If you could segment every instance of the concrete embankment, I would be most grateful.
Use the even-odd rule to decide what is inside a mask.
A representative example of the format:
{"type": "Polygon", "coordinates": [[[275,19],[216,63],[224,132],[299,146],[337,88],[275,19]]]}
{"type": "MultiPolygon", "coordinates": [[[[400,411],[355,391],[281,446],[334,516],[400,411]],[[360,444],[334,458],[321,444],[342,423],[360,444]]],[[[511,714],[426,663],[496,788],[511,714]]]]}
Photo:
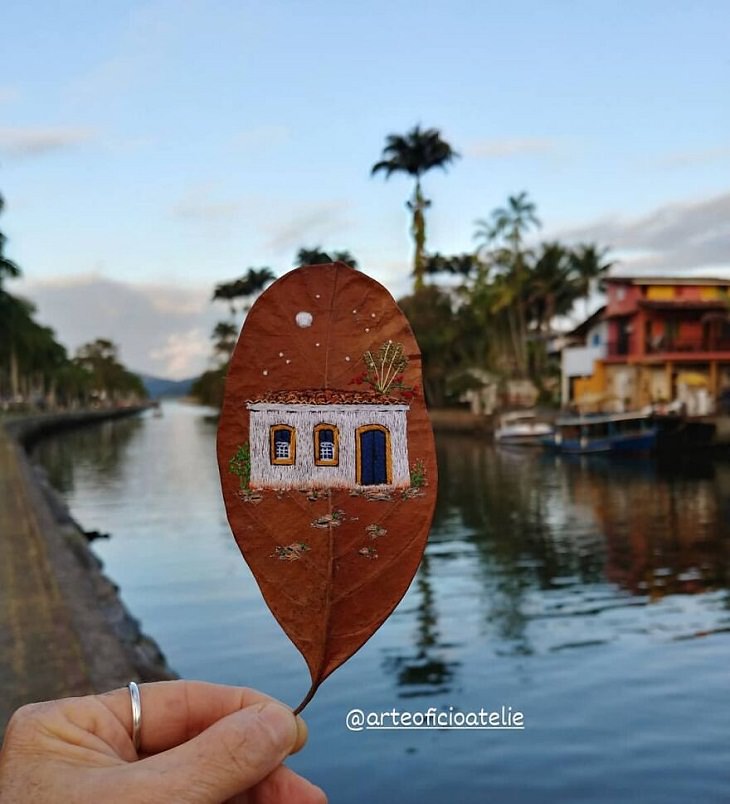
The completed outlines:
{"type": "Polygon", "coordinates": [[[130,680],[146,681],[175,677],[156,644],[142,633],[138,623],[128,612],[119,598],[117,587],[103,574],[100,561],[89,548],[88,540],[57,493],[30,463],[25,447],[51,432],[137,413],[141,409],[121,409],[21,417],[0,421],[0,736],[13,710],[24,703],[106,690],[126,684],[130,680]]]}

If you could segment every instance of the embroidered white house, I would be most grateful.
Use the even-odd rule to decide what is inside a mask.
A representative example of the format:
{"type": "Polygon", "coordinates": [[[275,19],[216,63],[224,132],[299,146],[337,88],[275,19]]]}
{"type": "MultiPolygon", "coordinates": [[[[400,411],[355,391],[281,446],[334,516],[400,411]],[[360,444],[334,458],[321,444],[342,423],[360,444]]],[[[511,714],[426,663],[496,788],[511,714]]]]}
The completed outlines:
{"type": "Polygon", "coordinates": [[[357,391],[303,390],[273,393],[247,404],[250,414],[249,440],[251,465],[250,483],[253,488],[313,488],[375,486],[406,487],[410,485],[406,417],[409,406],[399,398],[357,391]]]}

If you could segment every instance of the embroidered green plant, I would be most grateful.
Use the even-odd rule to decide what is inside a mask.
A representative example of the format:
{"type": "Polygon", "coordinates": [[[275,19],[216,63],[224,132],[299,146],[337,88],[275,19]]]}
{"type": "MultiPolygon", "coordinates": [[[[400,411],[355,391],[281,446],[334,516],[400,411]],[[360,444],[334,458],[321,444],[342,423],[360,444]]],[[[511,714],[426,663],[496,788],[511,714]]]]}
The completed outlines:
{"type": "Polygon", "coordinates": [[[364,352],[363,359],[367,370],[365,380],[376,390],[384,394],[392,388],[402,388],[403,373],[408,363],[402,344],[393,342],[389,340],[381,346],[375,355],[370,351],[364,352]]]}
{"type": "Polygon", "coordinates": [[[240,489],[249,489],[251,467],[250,448],[248,442],[238,446],[236,451],[229,461],[229,472],[239,477],[240,489]]]}
{"type": "Polygon", "coordinates": [[[404,400],[409,401],[419,394],[419,386],[408,386],[404,384],[404,373],[408,364],[408,359],[405,354],[403,345],[389,340],[381,345],[377,352],[367,351],[362,355],[366,370],[352,378],[350,382],[357,385],[368,384],[376,391],[382,394],[392,393],[397,391],[404,400]]]}
{"type": "Polygon", "coordinates": [[[410,468],[410,479],[412,488],[420,489],[425,485],[426,479],[426,470],[423,461],[419,458],[410,468]]]}

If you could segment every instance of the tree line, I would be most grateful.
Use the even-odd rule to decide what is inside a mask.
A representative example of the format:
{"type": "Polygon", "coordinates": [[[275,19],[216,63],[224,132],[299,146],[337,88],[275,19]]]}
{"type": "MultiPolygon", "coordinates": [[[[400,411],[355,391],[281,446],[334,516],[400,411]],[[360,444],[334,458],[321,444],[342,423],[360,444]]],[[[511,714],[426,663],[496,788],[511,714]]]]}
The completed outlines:
{"type": "MultiPolygon", "coordinates": [[[[599,288],[612,263],[607,257],[608,249],[593,243],[567,245],[553,240],[528,249],[525,238],[541,226],[536,206],[525,191],[509,197],[505,205],[494,209],[487,218],[475,220],[474,248],[452,256],[427,251],[426,212],[432,203],[423,190],[423,176],[434,168],[446,169],[460,156],[435,128],[423,129],[417,125],[404,135],[388,134],[380,159],[371,167],[371,174],[404,174],[414,180],[413,193],[406,203],[411,218],[410,229],[414,244],[412,271],[413,292],[399,301],[413,328],[423,355],[424,387],[428,404],[441,406],[457,402],[465,390],[482,386],[486,372],[499,382],[511,379],[531,379],[545,402],[557,396],[559,365],[551,357],[550,343],[556,319],[570,315],[582,299],[587,313],[589,297],[599,288]]],[[[250,268],[242,278],[217,285],[212,299],[230,302],[232,318],[218,323],[212,333],[214,364],[193,386],[193,393],[208,404],[221,405],[226,370],[239,330],[235,302],[240,301],[239,313],[245,313],[257,295],[276,277],[271,268],[250,268]]],[[[356,260],[348,251],[327,253],[318,248],[298,250],[296,265],[313,264],[341,260],[358,268],[356,260]]]]}
{"type": "MultiPolygon", "coordinates": [[[[21,409],[30,407],[69,408],[102,404],[126,403],[146,398],[147,394],[139,377],[126,369],[119,360],[118,350],[115,344],[105,339],[98,339],[79,348],[73,357],[69,356],[65,347],[57,341],[54,331],[35,320],[36,309],[31,302],[6,290],[7,281],[22,277],[22,269],[5,254],[7,238],[0,230],[0,410],[21,409]]],[[[0,195],[0,214],[4,208],[4,199],[0,195]]]]}

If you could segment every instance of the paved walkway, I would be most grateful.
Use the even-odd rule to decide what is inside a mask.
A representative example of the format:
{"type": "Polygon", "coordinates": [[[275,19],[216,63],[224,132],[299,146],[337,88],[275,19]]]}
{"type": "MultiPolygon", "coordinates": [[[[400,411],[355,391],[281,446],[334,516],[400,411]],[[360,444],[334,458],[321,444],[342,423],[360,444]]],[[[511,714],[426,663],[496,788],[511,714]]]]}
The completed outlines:
{"type": "Polygon", "coordinates": [[[32,478],[29,464],[19,445],[9,437],[0,421],[0,738],[12,711],[23,703],[86,693],[115,687],[137,677],[130,660],[104,620],[86,572],[68,537],[52,518],[45,499],[32,478]]]}

